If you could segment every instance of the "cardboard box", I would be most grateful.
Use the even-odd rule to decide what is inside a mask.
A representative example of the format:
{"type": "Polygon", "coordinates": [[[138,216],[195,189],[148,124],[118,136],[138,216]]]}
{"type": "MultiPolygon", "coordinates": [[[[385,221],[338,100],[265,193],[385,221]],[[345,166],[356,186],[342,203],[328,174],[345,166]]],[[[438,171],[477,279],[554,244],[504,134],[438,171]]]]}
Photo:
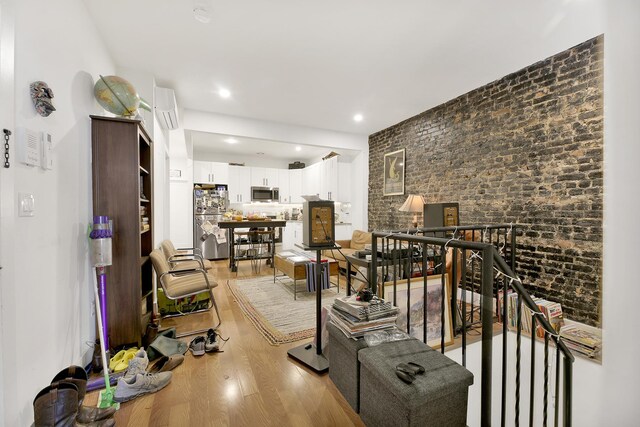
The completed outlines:
{"type": "Polygon", "coordinates": [[[172,300],[166,297],[162,289],[158,289],[158,308],[162,316],[174,314],[185,313],[198,310],[205,309],[209,306],[210,297],[208,293],[202,293],[189,297],[176,300],[172,300]]]}

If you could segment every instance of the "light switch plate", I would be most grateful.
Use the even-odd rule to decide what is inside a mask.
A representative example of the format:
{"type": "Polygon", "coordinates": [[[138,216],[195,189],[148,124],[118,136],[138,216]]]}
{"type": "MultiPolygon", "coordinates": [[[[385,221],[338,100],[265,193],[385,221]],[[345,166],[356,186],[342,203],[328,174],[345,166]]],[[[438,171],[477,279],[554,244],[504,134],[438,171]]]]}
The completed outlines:
{"type": "Polygon", "coordinates": [[[18,193],[18,203],[19,213],[18,213],[20,217],[33,217],[35,214],[35,199],[32,193],[18,193]]]}

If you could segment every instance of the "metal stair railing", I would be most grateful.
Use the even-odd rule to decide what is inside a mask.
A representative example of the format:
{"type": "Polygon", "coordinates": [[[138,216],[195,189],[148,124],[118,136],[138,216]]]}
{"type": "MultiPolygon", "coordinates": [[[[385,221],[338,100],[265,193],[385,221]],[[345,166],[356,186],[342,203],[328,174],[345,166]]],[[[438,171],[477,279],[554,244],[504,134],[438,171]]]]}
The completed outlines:
{"type": "MultiPolygon", "coordinates": [[[[440,319],[440,350],[445,353],[445,269],[448,250],[452,258],[454,267],[452,293],[457,294],[456,264],[461,271],[462,303],[461,331],[462,335],[462,365],[466,367],[466,332],[469,325],[476,323],[472,315],[471,322],[467,322],[466,309],[467,284],[480,291],[481,359],[481,407],[480,420],[482,426],[491,426],[492,407],[491,394],[492,390],[494,297],[496,302],[496,315],[502,319],[503,337],[500,415],[501,425],[506,425],[508,338],[508,321],[507,300],[508,290],[512,289],[517,294],[516,327],[516,356],[515,425],[520,426],[521,349],[523,310],[523,304],[532,312],[531,359],[529,414],[529,425],[534,426],[534,396],[536,323],[544,331],[544,388],[542,425],[547,427],[549,384],[549,341],[556,344],[555,401],[554,425],[558,426],[560,362],[562,356],[563,379],[562,425],[571,427],[572,367],[574,357],[543,314],[515,274],[515,226],[502,224],[490,226],[475,226],[409,230],[409,233],[387,232],[374,232],[372,237],[372,258],[368,282],[375,293],[377,284],[392,280],[394,300],[397,306],[396,290],[399,274],[405,274],[409,299],[411,283],[422,282],[424,291],[423,318],[425,323],[423,341],[427,343],[427,295],[427,274],[441,273],[442,297],[440,319]],[[484,230],[497,230],[498,237],[507,225],[511,235],[505,234],[501,244],[490,238],[484,242],[461,240],[457,233],[467,231],[473,233],[484,230]],[[501,291],[505,297],[498,313],[498,303],[501,291]],[[378,280],[378,262],[381,269],[382,282],[378,280]],[[421,277],[412,277],[417,267],[421,277]],[[440,263],[432,268],[429,263],[434,260],[440,263]],[[436,233],[447,237],[435,237],[436,233]],[[509,260],[509,264],[504,260],[505,255],[509,260]],[[379,255],[384,262],[378,261],[379,255]],[[424,235],[431,233],[435,236],[424,235]]],[[[407,330],[410,331],[409,310],[407,316],[407,330]]]]}

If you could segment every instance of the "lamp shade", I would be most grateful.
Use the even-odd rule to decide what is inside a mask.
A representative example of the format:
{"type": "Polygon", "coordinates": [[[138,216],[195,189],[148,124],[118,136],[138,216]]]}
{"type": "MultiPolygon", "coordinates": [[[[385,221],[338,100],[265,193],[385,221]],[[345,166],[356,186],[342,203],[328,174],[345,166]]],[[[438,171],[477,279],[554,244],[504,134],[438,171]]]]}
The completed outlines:
{"type": "Polygon", "coordinates": [[[403,205],[399,209],[400,211],[409,212],[423,212],[425,201],[423,197],[419,195],[409,195],[403,205]]]}

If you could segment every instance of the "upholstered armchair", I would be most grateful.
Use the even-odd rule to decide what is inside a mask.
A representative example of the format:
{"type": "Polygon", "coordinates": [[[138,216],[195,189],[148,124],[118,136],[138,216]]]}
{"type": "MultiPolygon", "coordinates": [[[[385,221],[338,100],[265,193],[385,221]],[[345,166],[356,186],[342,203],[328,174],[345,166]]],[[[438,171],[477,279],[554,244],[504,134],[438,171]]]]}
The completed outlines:
{"type": "Polygon", "coordinates": [[[335,242],[341,247],[340,251],[336,250],[323,250],[323,256],[329,257],[337,260],[341,269],[346,269],[346,260],[344,255],[352,255],[357,251],[364,250],[366,245],[372,243],[372,233],[360,230],[354,230],[352,233],[352,238],[349,240],[339,240],[335,242]]]}

